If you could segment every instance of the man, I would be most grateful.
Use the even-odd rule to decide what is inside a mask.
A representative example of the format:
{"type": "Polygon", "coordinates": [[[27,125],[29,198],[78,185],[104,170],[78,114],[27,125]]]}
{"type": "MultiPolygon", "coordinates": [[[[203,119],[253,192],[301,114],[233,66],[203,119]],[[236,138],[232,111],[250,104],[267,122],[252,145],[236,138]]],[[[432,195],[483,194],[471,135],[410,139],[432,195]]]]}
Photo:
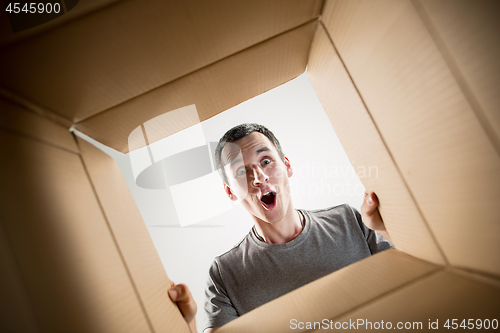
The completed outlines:
{"type": "MultiPolygon", "coordinates": [[[[359,213],[348,205],[344,205],[316,211],[295,210],[290,196],[289,179],[293,174],[291,163],[283,153],[279,142],[266,127],[255,124],[242,124],[231,129],[222,137],[216,149],[215,161],[224,183],[224,190],[231,200],[240,201],[253,218],[255,225],[246,237],[231,250],[217,257],[210,268],[205,309],[208,317],[206,333],[212,332],[226,323],[263,304],[332,272],[392,246],[388,241],[373,231],[377,231],[390,240],[377,209],[378,201],[374,193],[366,194],[362,209],[364,224],[359,213]]],[[[186,287],[180,284],[172,289],[173,296],[192,330],[196,308],[186,287]]]]}

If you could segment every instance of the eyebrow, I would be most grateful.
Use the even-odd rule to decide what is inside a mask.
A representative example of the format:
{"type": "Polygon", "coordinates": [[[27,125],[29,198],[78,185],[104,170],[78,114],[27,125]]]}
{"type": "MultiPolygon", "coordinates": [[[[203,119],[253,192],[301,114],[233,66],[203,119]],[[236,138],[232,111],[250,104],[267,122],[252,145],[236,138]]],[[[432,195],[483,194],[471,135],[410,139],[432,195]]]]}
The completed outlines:
{"type": "Polygon", "coordinates": [[[262,152],[269,151],[271,150],[267,147],[265,146],[260,148],[255,152],[258,154],[262,152]]]}
{"type": "Polygon", "coordinates": [[[232,168],[234,165],[235,164],[240,162],[241,161],[243,160],[240,158],[236,158],[238,159],[235,159],[231,161],[230,162],[230,167],[232,168]]]}

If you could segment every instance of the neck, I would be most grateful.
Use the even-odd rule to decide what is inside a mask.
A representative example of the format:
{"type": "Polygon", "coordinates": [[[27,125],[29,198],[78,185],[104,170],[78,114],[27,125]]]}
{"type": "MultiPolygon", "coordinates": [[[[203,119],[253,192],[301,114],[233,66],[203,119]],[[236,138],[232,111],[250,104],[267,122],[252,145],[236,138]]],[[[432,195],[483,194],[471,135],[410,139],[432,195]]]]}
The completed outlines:
{"type": "Polygon", "coordinates": [[[255,219],[255,227],[258,234],[263,238],[266,243],[275,244],[283,244],[289,242],[297,237],[303,231],[301,220],[297,211],[293,207],[291,202],[287,211],[287,212],[282,220],[274,223],[269,223],[256,218],[255,219]]]}

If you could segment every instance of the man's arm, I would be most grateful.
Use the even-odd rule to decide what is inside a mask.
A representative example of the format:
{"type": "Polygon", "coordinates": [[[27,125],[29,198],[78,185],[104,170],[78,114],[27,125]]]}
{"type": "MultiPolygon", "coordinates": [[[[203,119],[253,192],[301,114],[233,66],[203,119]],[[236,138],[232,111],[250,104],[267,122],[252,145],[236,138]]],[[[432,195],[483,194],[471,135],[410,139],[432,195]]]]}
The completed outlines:
{"type": "Polygon", "coordinates": [[[387,231],[384,223],[379,212],[378,207],[379,203],[378,198],[374,192],[369,193],[365,192],[365,196],[364,201],[361,207],[361,211],[362,217],[364,223],[368,228],[377,232],[386,238],[389,242],[393,243],[387,231]]]}

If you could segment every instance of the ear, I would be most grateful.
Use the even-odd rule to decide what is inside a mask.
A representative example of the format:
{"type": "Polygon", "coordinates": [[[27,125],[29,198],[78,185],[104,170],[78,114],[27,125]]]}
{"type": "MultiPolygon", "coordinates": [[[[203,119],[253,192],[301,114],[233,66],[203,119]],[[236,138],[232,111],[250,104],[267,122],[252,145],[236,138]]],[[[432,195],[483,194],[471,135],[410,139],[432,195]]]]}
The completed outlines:
{"type": "Polygon", "coordinates": [[[289,178],[293,175],[293,170],[290,162],[288,158],[286,156],[284,159],[284,163],[287,169],[287,174],[289,178]]]}
{"type": "Polygon", "coordinates": [[[224,188],[225,191],[229,198],[233,201],[239,200],[238,199],[231,189],[227,184],[223,184],[224,188]]]}

